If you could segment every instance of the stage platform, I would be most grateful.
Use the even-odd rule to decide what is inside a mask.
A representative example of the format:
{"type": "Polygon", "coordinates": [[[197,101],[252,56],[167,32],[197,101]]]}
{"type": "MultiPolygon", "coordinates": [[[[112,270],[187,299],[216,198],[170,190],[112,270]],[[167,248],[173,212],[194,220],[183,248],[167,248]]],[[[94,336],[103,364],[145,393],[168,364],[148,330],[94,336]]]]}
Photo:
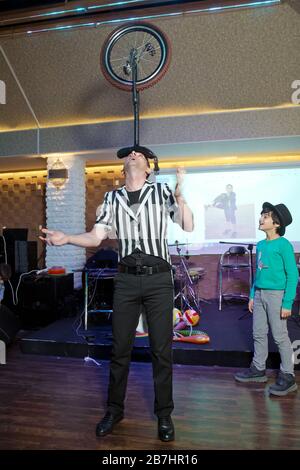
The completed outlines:
{"type": "MultiPolygon", "coordinates": [[[[245,303],[226,303],[222,311],[218,310],[217,302],[213,300],[209,304],[203,303],[202,308],[202,313],[200,322],[197,328],[207,333],[211,339],[209,343],[201,345],[173,342],[175,364],[203,365],[214,365],[230,367],[248,367],[251,361],[253,349],[253,343],[251,330],[252,326],[251,314],[247,312],[245,303]]],[[[22,352],[32,354],[77,357],[83,357],[89,356],[98,359],[109,359],[111,348],[111,327],[105,313],[97,313],[90,316],[87,332],[82,326],[76,331],[79,322],[74,318],[63,318],[37,331],[30,332],[23,337],[20,343],[22,352]]],[[[136,338],[132,354],[132,360],[150,362],[150,356],[148,338],[136,338]]],[[[288,321],[288,325],[291,341],[300,340],[300,317],[296,311],[288,321]]],[[[267,368],[279,368],[279,356],[272,338],[269,338],[269,355],[267,368]]],[[[300,370],[300,365],[296,363],[295,368],[300,370]]],[[[300,344],[296,345],[300,350],[300,344]]],[[[298,355],[300,361],[300,351],[298,355]]]]}

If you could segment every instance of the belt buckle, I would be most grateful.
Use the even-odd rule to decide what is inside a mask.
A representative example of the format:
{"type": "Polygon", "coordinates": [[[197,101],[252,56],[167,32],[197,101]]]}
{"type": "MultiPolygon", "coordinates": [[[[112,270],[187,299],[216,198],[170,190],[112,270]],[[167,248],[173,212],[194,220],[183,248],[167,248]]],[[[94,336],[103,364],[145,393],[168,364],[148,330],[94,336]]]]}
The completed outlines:
{"type": "Polygon", "coordinates": [[[147,275],[148,273],[148,269],[150,269],[146,266],[141,266],[141,268],[139,274],[143,276],[147,275]]]}
{"type": "Polygon", "coordinates": [[[152,274],[152,267],[144,266],[137,266],[136,269],[136,275],[143,276],[145,276],[149,274],[152,274]]]}
{"type": "Polygon", "coordinates": [[[142,273],[142,268],[143,268],[141,264],[136,264],[135,269],[135,273],[133,274],[137,275],[141,275],[142,273]]]}

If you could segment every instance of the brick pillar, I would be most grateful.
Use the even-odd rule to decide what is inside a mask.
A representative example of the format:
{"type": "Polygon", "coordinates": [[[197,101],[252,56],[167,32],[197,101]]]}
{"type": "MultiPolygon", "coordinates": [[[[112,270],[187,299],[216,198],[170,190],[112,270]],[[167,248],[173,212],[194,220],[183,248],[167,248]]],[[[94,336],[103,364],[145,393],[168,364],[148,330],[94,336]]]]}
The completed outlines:
{"type": "MultiPolygon", "coordinates": [[[[47,182],[46,197],[46,220],[47,228],[56,230],[60,230],[68,234],[77,234],[86,232],[85,215],[86,210],[85,205],[85,161],[77,156],[64,156],[59,158],[68,170],[68,178],[63,187],[56,189],[50,181],[47,182]]],[[[61,247],[47,246],[46,261],[46,267],[49,268],[53,266],[62,266],[66,268],[67,272],[72,272],[73,269],[79,269],[84,266],[86,258],[84,248],[78,247],[71,245],[66,245],[61,247]]],[[[57,158],[50,156],[47,162],[47,169],[50,169],[57,158]]]]}

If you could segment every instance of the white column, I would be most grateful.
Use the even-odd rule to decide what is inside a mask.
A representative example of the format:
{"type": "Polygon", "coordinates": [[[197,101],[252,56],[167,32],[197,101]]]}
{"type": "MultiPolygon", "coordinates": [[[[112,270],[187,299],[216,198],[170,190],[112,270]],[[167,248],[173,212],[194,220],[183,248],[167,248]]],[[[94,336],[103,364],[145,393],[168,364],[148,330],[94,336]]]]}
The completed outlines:
{"type": "MultiPolygon", "coordinates": [[[[59,189],[55,188],[50,181],[47,181],[46,200],[46,224],[48,229],[60,230],[68,234],[75,234],[84,233],[86,230],[85,218],[86,206],[85,175],[85,160],[77,156],[68,156],[56,157],[48,156],[47,166],[49,170],[58,157],[64,164],[68,171],[68,178],[63,187],[59,189]]],[[[46,261],[46,267],[59,266],[65,267],[67,272],[72,272],[73,269],[79,269],[83,267],[86,260],[85,249],[71,245],[66,245],[61,247],[47,246],[46,261]]]]}

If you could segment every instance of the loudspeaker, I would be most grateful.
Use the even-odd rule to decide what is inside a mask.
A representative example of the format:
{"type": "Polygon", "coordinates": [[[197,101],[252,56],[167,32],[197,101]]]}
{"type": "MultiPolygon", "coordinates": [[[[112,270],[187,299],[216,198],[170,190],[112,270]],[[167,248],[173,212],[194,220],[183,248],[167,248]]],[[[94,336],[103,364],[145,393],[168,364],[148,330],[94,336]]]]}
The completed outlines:
{"type": "Polygon", "coordinates": [[[15,241],[15,273],[24,273],[28,272],[37,268],[37,241],[21,241],[17,240],[19,241],[15,241]]]}
{"type": "Polygon", "coordinates": [[[0,340],[3,340],[7,345],[11,343],[15,337],[21,326],[20,321],[6,306],[2,305],[0,307],[0,340]]]}
{"type": "Polygon", "coordinates": [[[16,241],[26,241],[27,239],[28,233],[28,229],[24,228],[20,228],[12,229],[7,228],[3,230],[3,236],[5,239],[6,245],[7,259],[7,263],[11,266],[12,270],[12,274],[14,274],[15,270],[15,266],[16,262],[15,257],[15,247],[16,241]]]}
{"type": "Polygon", "coordinates": [[[70,298],[73,294],[73,274],[68,274],[64,276],[46,276],[38,277],[34,275],[24,276],[20,285],[18,296],[19,301],[18,308],[23,327],[34,327],[45,326],[64,316],[70,316],[69,310],[70,298]]]}
{"type": "Polygon", "coordinates": [[[6,241],[6,243],[10,243],[15,241],[18,240],[26,241],[27,239],[28,233],[28,229],[26,228],[16,228],[12,229],[8,228],[4,228],[6,229],[3,229],[3,235],[6,241]]]}

